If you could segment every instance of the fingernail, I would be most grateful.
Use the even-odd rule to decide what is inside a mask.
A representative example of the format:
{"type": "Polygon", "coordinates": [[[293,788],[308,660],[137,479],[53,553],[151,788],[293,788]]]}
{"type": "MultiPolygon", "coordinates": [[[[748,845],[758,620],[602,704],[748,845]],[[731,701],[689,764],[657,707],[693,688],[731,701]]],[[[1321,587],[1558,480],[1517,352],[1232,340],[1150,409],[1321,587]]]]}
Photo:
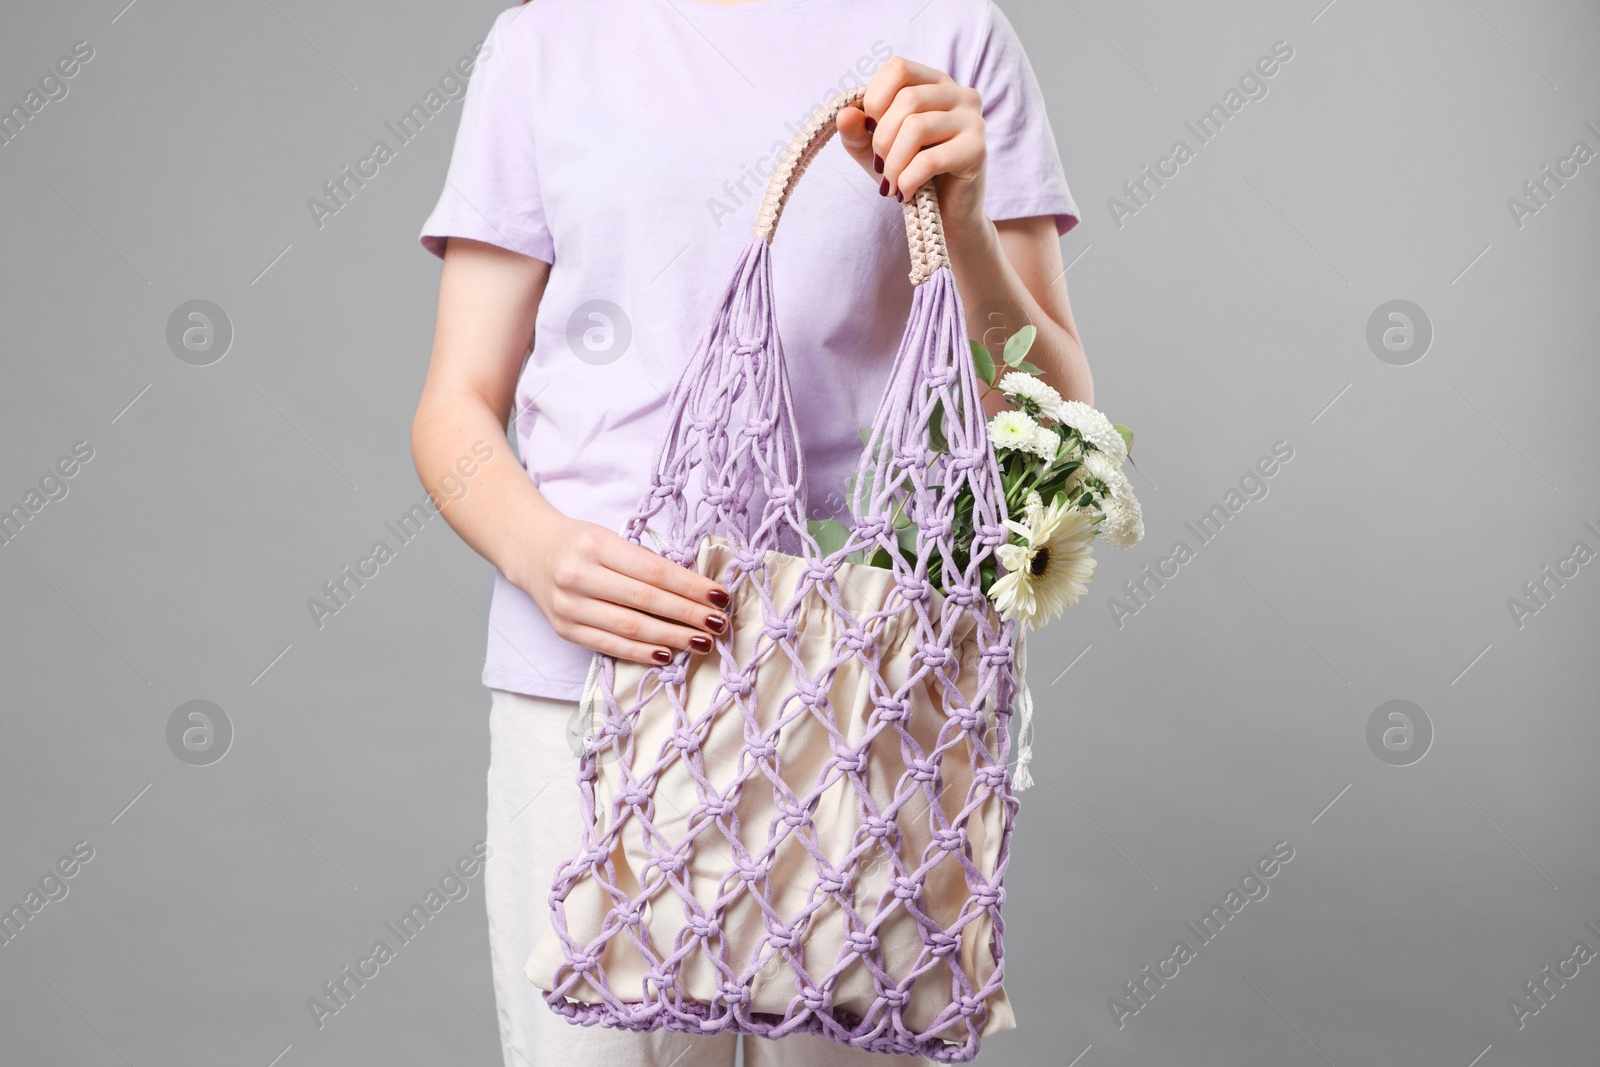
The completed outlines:
{"type": "Polygon", "coordinates": [[[870,134],[874,132],[877,127],[877,121],[868,115],[865,120],[865,129],[870,134]]]}
{"type": "Polygon", "coordinates": [[[903,191],[897,191],[895,195],[896,200],[902,203],[904,202],[904,195],[903,191]]]}
{"type": "Polygon", "coordinates": [[[730,603],[730,599],[729,595],[726,591],[719,588],[715,588],[708,593],[707,598],[712,605],[719,608],[726,609],[730,603]]]}
{"type": "Polygon", "coordinates": [[[887,196],[891,185],[886,177],[882,182],[880,188],[880,196],[887,196]]]}
{"type": "Polygon", "coordinates": [[[708,614],[705,620],[705,627],[715,633],[720,634],[726,629],[727,623],[726,617],[720,614],[708,614]]]}
{"type": "Polygon", "coordinates": [[[697,653],[702,654],[710,652],[713,646],[711,639],[703,635],[695,635],[690,638],[689,644],[692,650],[697,653]]]}
{"type": "Polygon", "coordinates": [[[878,173],[882,174],[884,170],[884,162],[881,156],[874,154],[874,170],[878,173]]]}
{"type": "Polygon", "coordinates": [[[652,658],[658,663],[664,665],[670,663],[672,656],[668,650],[659,648],[652,651],[652,658]]]}

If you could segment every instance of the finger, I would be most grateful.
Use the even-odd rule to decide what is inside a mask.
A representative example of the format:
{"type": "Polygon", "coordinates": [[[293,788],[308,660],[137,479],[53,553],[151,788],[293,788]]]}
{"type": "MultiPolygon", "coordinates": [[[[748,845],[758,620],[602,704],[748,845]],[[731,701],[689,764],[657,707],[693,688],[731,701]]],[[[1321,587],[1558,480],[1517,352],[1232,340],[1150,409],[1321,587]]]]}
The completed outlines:
{"type": "Polygon", "coordinates": [[[963,103],[962,88],[947,78],[943,82],[917,84],[901,89],[886,106],[884,112],[877,116],[877,123],[873,135],[873,152],[886,161],[900,136],[904,125],[911,116],[923,112],[948,112],[960,108],[963,103]]]}
{"type": "Polygon", "coordinates": [[[870,122],[866,113],[855,107],[846,107],[839,112],[837,122],[840,141],[850,156],[877,180],[877,171],[874,164],[874,152],[872,144],[872,133],[876,121],[870,122]]]}
{"type": "Polygon", "coordinates": [[[694,571],[674,563],[649,550],[617,536],[604,542],[597,554],[597,559],[603,566],[656,587],[718,609],[727,607],[727,591],[714,581],[694,571]]]}
{"type": "Polygon", "coordinates": [[[697,632],[720,633],[727,629],[727,616],[720,610],[681,595],[605,567],[598,567],[586,572],[576,593],[694,628],[697,632]]]}
{"type": "Polygon", "coordinates": [[[629,643],[705,654],[714,647],[714,640],[703,632],[605,601],[590,600],[578,605],[568,614],[568,619],[574,624],[604,631],[629,643]]]}
{"type": "Polygon", "coordinates": [[[563,636],[568,640],[590,649],[623,661],[659,667],[670,660],[673,654],[667,647],[629,640],[605,630],[575,623],[563,636]]]}
{"type": "MultiPolygon", "coordinates": [[[[924,111],[909,115],[901,125],[899,133],[885,159],[885,178],[890,182],[891,192],[898,191],[908,198],[918,186],[908,181],[905,172],[920,157],[936,146],[941,146],[959,137],[967,129],[965,119],[957,113],[949,111],[924,111]]],[[[922,174],[918,182],[925,180],[932,175],[922,174]]],[[[950,158],[948,151],[943,157],[950,158]]]]}
{"type": "MultiPolygon", "coordinates": [[[[900,92],[910,86],[933,84],[949,79],[948,75],[931,67],[896,55],[884,63],[869,81],[863,100],[862,109],[870,116],[876,119],[881,129],[885,113],[889,110],[892,102],[900,92]]],[[[888,142],[879,142],[880,146],[888,142]]]]}
{"type": "Polygon", "coordinates": [[[973,172],[982,159],[985,150],[981,139],[963,132],[951,140],[922,150],[913,156],[896,178],[896,186],[908,200],[921,186],[941,174],[963,176],[973,172]]]}

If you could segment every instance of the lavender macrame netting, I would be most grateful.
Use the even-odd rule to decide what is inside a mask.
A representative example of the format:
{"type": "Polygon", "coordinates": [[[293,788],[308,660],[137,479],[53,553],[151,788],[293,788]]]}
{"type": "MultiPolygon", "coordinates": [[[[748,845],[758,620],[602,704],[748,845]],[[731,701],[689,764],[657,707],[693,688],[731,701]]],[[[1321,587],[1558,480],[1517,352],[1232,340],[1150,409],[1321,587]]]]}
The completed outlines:
{"type": "Polygon", "coordinates": [[[583,835],[580,851],[556,872],[542,986],[547,1003],[574,1024],[709,1033],[732,1030],[774,1039],[802,1031],[868,1050],[964,1063],[977,1055],[981,1036],[1016,1025],[1002,987],[1002,883],[1017,802],[1007,770],[1008,725],[1019,691],[1016,634],[984,598],[979,568],[1007,538],[998,469],[986,435],[961,307],[930,182],[904,206],[914,286],[911,317],[851,490],[848,540],[826,554],[807,529],[807,481],[773,304],[772,238],[795,183],[835,131],[839,109],[860,104],[860,90],[835,96],[797,135],[781,159],[725,297],[670,398],[670,420],[649,491],[623,534],[680,564],[709,570],[733,595],[733,625],[711,654],[649,668],[596,656],[585,693],[594,728],[579,770],[583,835]],[[952,532],[959,520],[974,532],[970,554],[958,553],[952,532]],[[858,562],[881,546],[893,569],[858,562]],[[956,513],[964,489],[976,499],[970,519],[956,513]],[[930,445],[937,411],[945,448],[930,445]],[[577,923],[578,901],[587,899],[591,918],[577,923]]]}

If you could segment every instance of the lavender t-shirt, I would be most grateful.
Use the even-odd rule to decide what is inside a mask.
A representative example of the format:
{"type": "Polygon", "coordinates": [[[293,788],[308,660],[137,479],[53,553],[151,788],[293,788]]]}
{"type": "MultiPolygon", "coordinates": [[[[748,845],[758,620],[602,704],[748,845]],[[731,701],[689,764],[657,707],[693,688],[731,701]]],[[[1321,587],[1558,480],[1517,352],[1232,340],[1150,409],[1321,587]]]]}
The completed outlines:
{"type": "MultiPolygon", "coordinates": [[[[1013,27],[991,0],[758,0],[726,8],[689,0],[534,0],[497,16],[469,84],[443,193],[421,231],[421,244],[441,257],[451,235],[488,242],[553,264],[537,316],[534,346],[516,385],[514,431],[521,462],[547,501],[564,514],[619,530],[646,491],[671,389],[721,298],[740,250],[749,239],[768,174],[801,123],[834,92],[861,85],[896,53],[943,71],[982,93],[989,151],[985,209],[992,220],[1049,215],[1062,235],[1078,221],[1036,79],[1013,27]]],[[[870,423],[908,317],[911,291],[901,208],[834,142],[809,169],[787,207],[773,246],[777,319],[788,360],[815,518],[835,513],[861,447],[857,429],[870,423]]],[[[592,652],[557,637],[531,598],[497,573],[482,680],[487,686],[552,698],[579,698],[592,652]]]]}

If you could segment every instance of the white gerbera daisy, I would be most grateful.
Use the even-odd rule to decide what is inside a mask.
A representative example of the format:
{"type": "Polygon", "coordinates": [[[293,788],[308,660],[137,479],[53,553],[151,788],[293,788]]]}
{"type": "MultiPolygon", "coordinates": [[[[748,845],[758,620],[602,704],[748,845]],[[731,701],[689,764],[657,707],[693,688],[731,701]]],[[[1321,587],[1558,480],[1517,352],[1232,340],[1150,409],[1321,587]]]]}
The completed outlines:
{"type": "Polygon", "coordinates": [[[1001,546],[996,553],[1007,571],[990,589],[991,598],[1002,619],[1020,619],[1028,629],[1038,629],[1072,606],[1085,592],[1096,566],[1092,553],[1094,514],[1071,505],[1060,495],[1046,508],[1036,493],[1029,494],[1024,523],[1009,519],[1005,523],[1022,541],[1001,546]]]}
{"type": "Polygon", "coordinates": [[[1119,550],[1131,547],[1142,539],[1144,532],[1141,507],[1136,499],[1130,495],[1126,497],[1112,497],[1105,500],[1100,532],[1109,546],[1119,550]]]}
{"type": "Polygon", "coordinates": [[[1040,425],[1026,413],[1015,410],[1008,410],[999,413],[989,420],[988,430],[991,441],[996,449],[1008,449],[1020,451],[1032,451],[1040,425]]]}
{"type": "Polygon", "coordinates": [[[1127,458],[1126,443],[1103,413],[1079,401],[1065,400],[1051,417],[1076,429],[1082,437],[1119,465],[1127,458]]]}
{"type": "Polygon", "coordinates": [[[1048,416],[1062,403],[1062,398],[1055,389],[1026,372],[1012,371],[1002,378],[998,387],[1006,396],[1019,397],[1034,403],[1048,416]]]}

